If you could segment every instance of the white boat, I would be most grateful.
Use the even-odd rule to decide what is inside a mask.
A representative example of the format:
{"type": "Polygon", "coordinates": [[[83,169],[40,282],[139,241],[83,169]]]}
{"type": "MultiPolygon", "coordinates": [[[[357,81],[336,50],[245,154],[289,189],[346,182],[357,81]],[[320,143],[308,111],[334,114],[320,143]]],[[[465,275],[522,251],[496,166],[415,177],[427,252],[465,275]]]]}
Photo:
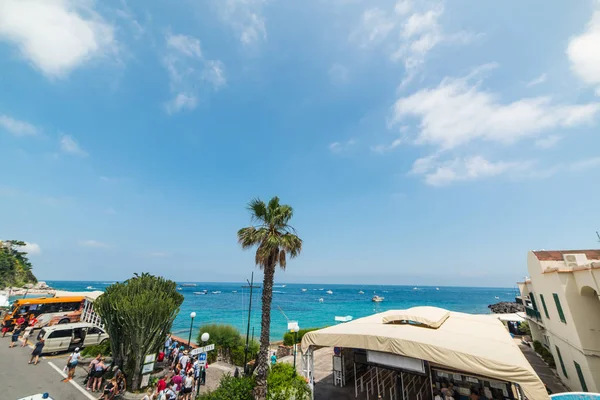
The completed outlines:
{"type": "Polygon", "coordinates": [[[372,299],[373,302],[382,302],[384,299],[384,297],[382,297],[375,295],[372,299]]]}
{"type": "Polygon", "coordinates": [[[361,294],[364,294],[364,291],[361,290],[357,293],[361,294]]]}
{"type": "Polygon", "coordinates": [[[495,296],[495,299],[499,299],[499,296],[495,296]]]}
{"type": "Polygon", "coordinates": [[[193,292],[194,295],[205,295],[208,293],[204,292],[193,292]]]}
{"type": "Polygon", "coordinates": [[[215,294],[221,294],[221,291],[213,291],[210,293],[215,294]]]}
{"type": "Polygon", "coordinates": [[[417,287],[413,287],[413,290],[418,290],[418,288],[417,287]]]}
{"type": "Polygon", "coordinates": [[[439,291],[440,290],[439,287],[435,287],[437,288],[435,289],[439,291]]]}
{"type": "Polygon", "coordinates": [[[306,292],[308,290],[306,288],[302,288],[301,290],[302,292],[306,292]]]}
{"type": "Polygon", "coordinates": [[[177,290],[181,291],[182,289],[183,291],[182,287],[178,287],[177,290]]]}
{"type": "Polygon", "coordinates": [[[233,293],[237,293],[237,291],[235,290],[233,291],[231,292],[233,293]]]}
{"type": "Polygon", "coordinates": [[[87,286],[86,288],[87,290],[91,290],[95,289],[95,288],[91,286],[87,286]]]}
{"type": "Polygon", "coordinates": [[[331,295],[332,294],[334,293],[330,290],[327,290],[326,293],[331,295]]]}
{"type": "Polygon", "coordinates": [[[317,290],[322,291],[324,290],[324,288],[320,288],[317,290]]]}
{"type": "Polygon", "coordinates": [[[287,286],[285,285],[281,285],[282,288],[285,288],[287,286]]]}
{"type": "Polygon", "coordinates": [[[322,303],[324,302],[324,299],[323,298],[319,298],[319,302],[322,303]]]}

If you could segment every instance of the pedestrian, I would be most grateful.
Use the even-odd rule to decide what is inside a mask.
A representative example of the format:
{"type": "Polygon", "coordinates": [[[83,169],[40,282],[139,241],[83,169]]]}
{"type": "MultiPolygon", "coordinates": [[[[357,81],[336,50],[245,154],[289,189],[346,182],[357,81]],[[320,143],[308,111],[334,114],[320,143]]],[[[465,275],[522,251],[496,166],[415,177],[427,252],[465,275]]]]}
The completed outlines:
{"type": "Polygon", "coordinates": [[[8,325],[8,321],[6,320],[2,322],[2,337],[4,338],[9,331],[10,329],[8,325]]]}
{"type": "Polygon", "coordinates": [[[35,345],[34,349],[31,354],[31,358],[29,362],[29,364],[34,363],[34,365],[37,365],[39,360],[39,356],[41,355],[45,342],[43,337],[40,337],[35,345]]]}
{"type": "Polygon", "coordinates": [[[163,392],[167,387],[167,380],[164,378],[166,377],[162,377],[158,380],[156,388],[156,392],[159,396],[161,392],[163,392]]]}
{"type": "Polygon", "coordinates": [[[116,378],[114,376],[112,379],[107,382],[105,386],[102,394],[99,400],[110,400],[114,397],[117,386],[116,378]]]}
{"type": "Polygon", "coordinates": [[[153,390],[152,388],[148,388],[144,396],[141,400],[152,400],[153,396],[153,390]]]}
{"type": "Polygon", "coordinates": [[[171,380],[171,383],[175,385],[175,391],[177,392],[180,390],[182,385],[183,379],[180,374],[177,374],[173,376],[171,380]]]}
{"type": "Polygon", "coordinates": [[[177,397],[176,388],[174,384],[170,384],[172,385],[165,390],[166,400],[176,400],[177,397]]]}
{"type": "Polygon", "coordinates": [[[20,315],[18,319],[16,321],[16,325],[20,327],[24,324],[25,324],[26,320],[23,315],[20,315]]]}
{"type": "Polygon", "coordinates": [[[38,322],[38,319],[33,315],[35,314],[31,314],[29,318],[28,325],[28,326],[32,326],[30,327],[35,328],[38,322]]]}
{"type": "Polygon", "coordinates": [[[164,350],[165,354],[168,354],[172,343],[171,335],[167,335],[167,338],[164,345],[164,350]]]}
{"type": "Polygon", "coordinates": [[[115,393],[115,395],[124,393],[126,390],[126,381],[124,373],[119,369],[117,368],[114,376],[115,376],[117,384],[117,389],[115,393]]]}
{"type": "Polygon", "coordinates": [[[66,382],[73,379],[76,367],[81,357],[79,350],[81,350],[77,347],[74,351],[69,357],[67,361],[68,376],[62,382],[66,382]]]}
{"type": "Polygon", "coordinates": [[[86,386],[86,390],[90,391],[94,378],[94,370],[96,365],[100,362],[102,356],[103,355],[99,354],[90,362],[88,369],[88,374],[85,380],[84,379],[84,383],[86,386]]]}
{"type": "Polygon", "coordinates": [[[22,338],[22,343],[21,347],[25,347],[27,344],[28,339],[33,329],[33,327],[34,326],[30,325],[25,328],[22,338]]]}
{"type": "Polygon", "coordinates": [[[274,366],[277,362],[277,357],[275,352],[273,352],[271,358],[271,365],[274,366]]]}
{"type": "Polygon", "coordinates": [[[194,386],[194,382],[193,373],[194,372],[190,371],[183,382],[183,400],[191,400],[192,393],[194,386]]]}
{"type": "Polygon", "coordinates": [[[105,359],[106,358],[102,357],[99,362],[95,364],[94,369],[94,375],[92,385],[92,391],[95,392],[99,391],[102,385],[103,376],[105,372],[106,368],[106,365],[104,363],[105,359]]]}
{"type": "Polygon", "coordinates": [[[9,346],[9,348],[14,348],[21,332],[20,326],[15,326],[12,333],[11,339],[11,343],[9,346]]]}

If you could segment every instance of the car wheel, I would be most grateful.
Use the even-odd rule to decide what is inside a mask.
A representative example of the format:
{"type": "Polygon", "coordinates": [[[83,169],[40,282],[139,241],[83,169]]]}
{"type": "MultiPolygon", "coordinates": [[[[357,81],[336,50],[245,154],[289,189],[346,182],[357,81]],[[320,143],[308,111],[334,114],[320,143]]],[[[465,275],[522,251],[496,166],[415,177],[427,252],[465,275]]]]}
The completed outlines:
{"type": "Polygon", "coordinates": [[[65,318],[61,319],[58,323],[59,324],[66,324],[70,322],[71,321],[67,318],[65,318]]]}

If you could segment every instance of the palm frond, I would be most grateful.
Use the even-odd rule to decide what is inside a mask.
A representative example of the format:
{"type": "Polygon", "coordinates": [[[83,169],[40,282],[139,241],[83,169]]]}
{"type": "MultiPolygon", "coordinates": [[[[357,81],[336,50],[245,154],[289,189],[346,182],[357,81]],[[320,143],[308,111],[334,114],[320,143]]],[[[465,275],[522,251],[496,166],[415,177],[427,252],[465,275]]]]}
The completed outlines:
{"type": "Polygon", "coordinates": [[[246,227],[239,230],[237,234],[238,239],[238,243],[242,246],[243,249],[247,249],[256,245],[260,244],[264,239],[268,233],[265,228],[246,227]]]}
{"type": "Polygon", "coordinates": [[[263,201],[259,198],[255,198],[250,201],[248,205],[248,209],[251,213],[252,221],[257,222],[264,224],[267,222],[268,216],[268,212],[267,207],[263,201]]]}
{"type": "Polygon", "coordinates": [[[280,245],[281,249],[288,253],[292,259],[293,258],[297,257],[300,253],[302,249],[302,240],[296,235],[290,233],[286,233],[279,238],[280,245]]]}
{"type": "Polygon", "coordinates": [[[279,257],[278,262],[281,269],[285,270],[286,268],[286,254],[285,250],[281,249],[279,253],[279,257]]]}

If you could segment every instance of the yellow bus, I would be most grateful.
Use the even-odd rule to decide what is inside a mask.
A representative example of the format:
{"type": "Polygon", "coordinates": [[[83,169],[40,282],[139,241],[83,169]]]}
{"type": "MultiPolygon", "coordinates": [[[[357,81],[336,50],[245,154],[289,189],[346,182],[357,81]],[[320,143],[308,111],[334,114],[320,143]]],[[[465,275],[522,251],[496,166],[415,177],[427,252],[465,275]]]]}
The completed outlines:
{"type": "Polygon", "coordinates": [[[85,296],[65,296],[67,297],[37,298],[31,298],[19,299],[14,301],[11,308],[4,317],[3,323],[3,327],[11,328],[15,325],[17,320],[21,317],[28,321],[32,314],[38,321],[35,328],[57,324],[76,322],[80,321],[85,298],[85,296]]]}

